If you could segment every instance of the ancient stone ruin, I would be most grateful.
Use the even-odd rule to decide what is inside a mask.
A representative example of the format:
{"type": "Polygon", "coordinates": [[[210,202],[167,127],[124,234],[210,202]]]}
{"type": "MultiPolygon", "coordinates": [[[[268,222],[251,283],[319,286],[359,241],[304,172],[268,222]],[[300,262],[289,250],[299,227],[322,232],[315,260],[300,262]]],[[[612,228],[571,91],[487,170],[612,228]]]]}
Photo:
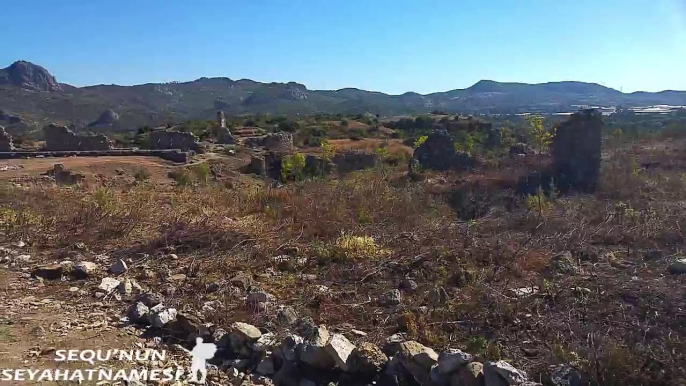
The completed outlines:
{"type": "Polygon", "coordinates": [[[156,129],[150,132],[150,140],[149,145],[151,149],[179,149],[185,151],[194,151],[201,154],[203,150],[201,144],[199,144],[195,135],[189,132],[181,132],[164,128],[165,129],[159,128],[161,129],[156,129]]]}
{"type": "Polygon", "coordinates": [[[221,144],[235,144],[235,138],[227,127],[226,122],[225,116],[223,111],[217,111],[217,119],[219,126],[217,130],[217,142],[221,144]]]}
{"type": "Polygon", "coordinates": [[[0,126],[0,152],[11,152],[15,150],[11,135],[5,131],[4,127],[0,126]]]}
{"type": "Polygon", "coordinates": [[[600,169],[602,141],[601,133],[603,125],[602,115],[594,110],[586,110],[574,114],[566,121],[557,126],[552,146],[553,164],[553,176],[556,187],[562,192],[575,191],[586,193],[592,193],[597,187],[600,169]]]}
{"type": "Polygon", "coordinates": [[[293,136],[289,133],[281,132],[267,135],[264,140],[264,145],[265,149],[273,151],[287,151],[293,147],[293,136]]]}
{"type": "Polygon", "coordinates": [[[457,153],[454,144],[454,138],[445,130],[436,130],[415,150],[412,164],[415,163],[422,168],[442,171],[449,170],[464,170],[475,166],[476,162],[472,157],[462,153],[457,153]]]}
{"type": "Polygon", "coordinates": [[[379,163],[379,159],[378,155],[366,153],[358,150],[351,150],[344,153],[339,153],[333,158],[333,162],[336,164],[338,172],[343,174],[355,171],[376,167],[379,163]]]}
{"type": "Polygon", "coordinates": [[[43,128],[45,140],[45,149],[53,151],[90,151],[109,150],[113,148],[113,143],[104,134],[90,135],[78,135],[63,125],[51,124],[43,128]]]}
{"type": "Polygon", "coordinates": [[[79,173],[75,173],[67,170],[66,169],[63,164],[59,163],[58,164],[54,164],[52,169],[48,170],[46,174],[53,177],[58,184],[68,184],[70,185],[79,183],[85,180],[85,175],[79,173]]]}

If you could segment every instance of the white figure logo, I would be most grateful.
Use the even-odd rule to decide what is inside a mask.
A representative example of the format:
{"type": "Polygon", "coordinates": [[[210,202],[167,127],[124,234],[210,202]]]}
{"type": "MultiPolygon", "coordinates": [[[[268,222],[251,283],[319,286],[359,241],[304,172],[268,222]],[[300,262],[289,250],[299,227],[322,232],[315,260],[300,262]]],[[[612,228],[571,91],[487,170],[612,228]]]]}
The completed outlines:
{"type": "Polygon", "coordinates": [[[212,343],[204,343],[202,338],[198,337],[196,340],[196,345],[190,353],[192,357],[191,372],[190,380],[199,383],[204,383],[207,375],[206,365],[206,361],[213,357],[217,350],[216,345],[212,343]],[[201,375],[202,378],[198,379],[198,371],[201,375]]]}

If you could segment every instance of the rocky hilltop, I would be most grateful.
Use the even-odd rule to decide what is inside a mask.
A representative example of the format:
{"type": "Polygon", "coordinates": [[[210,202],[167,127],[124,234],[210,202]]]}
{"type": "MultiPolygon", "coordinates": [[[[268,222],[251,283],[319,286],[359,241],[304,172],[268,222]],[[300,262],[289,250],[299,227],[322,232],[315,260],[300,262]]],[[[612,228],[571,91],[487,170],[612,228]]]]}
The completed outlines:
{"type": "Polygon", "coordinates": [[[38,65],[25,61],[17,61],[8,67],[0,70],[0,85],[7,85],[16,86],[26,90],[41,91],[59,91],[63,89],[57,82],[54,76],[49,73],[46,69],[38,65]]]}

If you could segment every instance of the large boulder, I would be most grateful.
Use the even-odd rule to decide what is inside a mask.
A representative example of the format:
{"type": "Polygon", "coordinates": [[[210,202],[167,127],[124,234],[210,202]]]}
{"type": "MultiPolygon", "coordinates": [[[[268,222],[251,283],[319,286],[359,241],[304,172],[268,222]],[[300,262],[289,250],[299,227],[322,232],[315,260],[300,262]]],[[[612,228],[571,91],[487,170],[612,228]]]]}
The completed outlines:
{"type": "Polygon", "coordinates": [[[552,145],[554,183],[561,192],[576,191],[584,193],[593,193],[597,187],[600,170],[602,141],[602,131],[603,125],[602,114],[594,110],[586,110],[571,115],[569,119],[557,126],[552,145]]]}
{"type": "Polygon", "coordinates": [[[414,152],[411,166],[415,164],[420,167],[426,169],[446,171],[444,170],[459,170],[473,168],[476,164],[475,159],[466,154],[457,152],[454,143],[454,138],[445,130],[436,130],[427,137],[427,138],[414,152]]]}
{"type": "Polygon", "coordinates": [[[120,119],[120,115],[111,109],[106,109],[98,118],[98,119],[90,123],[89,122],[89,127],[106,126],[110,126],[114,125],[118,123],[120,119]]]}

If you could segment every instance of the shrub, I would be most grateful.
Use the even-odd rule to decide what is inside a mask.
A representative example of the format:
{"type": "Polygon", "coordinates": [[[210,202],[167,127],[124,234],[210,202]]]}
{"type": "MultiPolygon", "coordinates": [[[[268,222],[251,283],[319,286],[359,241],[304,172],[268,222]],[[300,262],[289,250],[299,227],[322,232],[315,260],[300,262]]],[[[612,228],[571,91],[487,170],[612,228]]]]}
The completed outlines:
{"type": "Polygon", "coordinates": [[[133,176],[136,181],[144,181],[150,179],[150,172],[146,169],[142,167],[135,171],[135,172],[133,176]]]}
{"type": "Polygon", "coordinates": [[[424,136],[421,136],[415,140],[414,139],[413,146],[415,148],[417,148],[423,144],[428,138],[428,136],[426,135],[422,135],[424,136]]]}
{"type": "Polygon", "coordinates": [[[289,180],[299,180],[303,178],[303,171],[305,167],[305,162],[306,156],[302,153],[294,153],[296,154],[288,155],[284,156],[282,162],[282,178],[284,181],[289,180]]]}
{"type": "Polygon", "coordinates": [[[549,130],[544,127],[544,118],[541,116],[531,115],[526,118],[529,126],[529,133],[530,140],[535,149],[540,153],[546,152],[552,143],[554,136],[554,129],[549,130]]]}

